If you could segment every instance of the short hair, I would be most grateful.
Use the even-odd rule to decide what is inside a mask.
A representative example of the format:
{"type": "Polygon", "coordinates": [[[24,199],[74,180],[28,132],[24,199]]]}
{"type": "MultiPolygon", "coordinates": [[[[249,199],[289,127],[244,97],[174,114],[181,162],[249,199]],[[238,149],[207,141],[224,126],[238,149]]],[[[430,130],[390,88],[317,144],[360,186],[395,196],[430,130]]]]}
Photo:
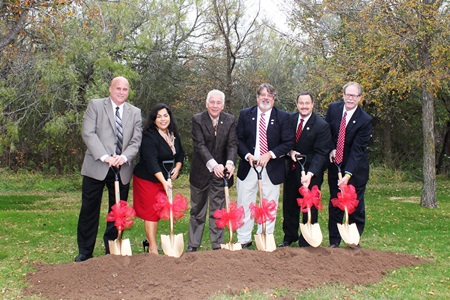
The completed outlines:
{"type": "Polygon", "coordinates": [[[349,82],[345,84],[343,88],[343,92],[346,93],[346,91],[347,87],[351,86],[355,86],[357,87],[359,91],[359,95],[362,95],[363,91],[363,90],[360,84],[356,82],[349,82]]]}
{"type": "Polygon", "coordinates": [[[206,99],[206,103],[208,102],[211,97],[211,96],[215,95],[219,95],[222,99],[224,105],[225,103],[225,95],[222,91],[215,89],[213,90],[211,90],[207,95],[206,99]]]}
{"type": "Polygon", "coordinates": [[[261,91],[265,88],[267,89],[268,93],[272,95],[274,98],[275,100],[276,96],[276,92],[275,89],[271,84],[267,83],[264,83],[260,85],[257,90],[257,96],[260,95],[261,91]]]}
{"type": "Polygon", "coordinates": [[[302,96],[306,95],[310,96],[310,97],[312,101],[313,102],[314,102],[314,98],[312,94],[309,92],[301,92],[297,95],[296,102],[297,103],[300,96],[302,96]]]}

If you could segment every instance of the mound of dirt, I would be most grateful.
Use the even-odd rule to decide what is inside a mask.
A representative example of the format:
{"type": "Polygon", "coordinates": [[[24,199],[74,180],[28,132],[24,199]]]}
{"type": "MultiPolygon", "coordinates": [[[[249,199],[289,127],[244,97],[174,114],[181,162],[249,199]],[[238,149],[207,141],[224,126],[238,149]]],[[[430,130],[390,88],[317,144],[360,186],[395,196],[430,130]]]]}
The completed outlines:
{"type": "Polygon", "coordinates": [[[179,259],[161,255],[139,254],[127,257],[108,255],[91,259],[81,263],[73,263],[49,265],[43,264],[36,266],[37,271],[27,275],[29,285],[24,292],[28,295],[39,295],[52,299],[204,299],[219,292],[231,294],[237,294],[245,290],[269,291],[275,288],[285,288],[291,290],[299,290],[320,285],[324,283],[342,283],[350,285],[373,283],[379,281],[390,269],[427,263],[427,261],[411,255],[365,249],[335,248],[309,248],[285,247],[270,253],[254,250],[229,251],[225,250],[214,251],[210,250],[183,254],[179,259]]]}

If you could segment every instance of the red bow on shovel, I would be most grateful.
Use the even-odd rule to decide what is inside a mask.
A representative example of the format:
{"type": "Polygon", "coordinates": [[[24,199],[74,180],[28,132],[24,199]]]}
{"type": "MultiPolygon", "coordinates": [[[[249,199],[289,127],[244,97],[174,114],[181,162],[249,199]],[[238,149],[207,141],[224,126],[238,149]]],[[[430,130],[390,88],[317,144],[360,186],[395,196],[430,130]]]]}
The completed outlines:
{"type": "MultiPolygon", "coordinates": [[[[308,218],[306,224],[300,223],[300,229],[303,237],[311,246],[316,247],[320,246],[323,239],[323,236],[319,224],[317,223],[311,224],[311,208],[314,206],[320,211],[323,207],[322,203],[320,202],[322,197],[321,192],[317,185],[313,186],[312,190],[309,190],[308,186],[303,185],[299,188],[299,192],[304,198],[297,198],[297,202],[299,206],[302,213],[307,213],[308,218]]],[[[302,181],[305,176],[305,171],[306,155],[297,154],[296,158],[301,167],[301,173],[302,181]]]]}
{"type": "Polygon", "coordinates": [[[213,217],[217,219],[215,222],[218,228],[223,228],[227,227],[229,229],[234,232],[244,224],[243,219],[245,214],[244,211],[244,207],[242,206],[238,208],[236,201],[229,201],[229,211],[227,211],[227,208],[220,209],[215,211],[213,217]]]}
{"type": "Polygon", "coordinates": [[[227,227],[229,230],[229,242],[226,244],[221,244],[221,249],[225,249],[233,251],[241,250],[242,248],[240,243],[233,243],[233,232],[244,224],[243,220],[245,215],[244,208],[243,206],[237,208],[237,202],[230,200],[228,188],[228,178],[227,180],[228,172],[226,168],[223,176],[224,186],[224,190],[226,206],[225,208],[216,210],[212,216],[217,219],[215,223],[218,228],[223,228],[227,227]]]}
{"type": "Polygon", "coordinates": [[[122,239],[123,230],[129,228],[133,225],[134,221],[132,220],[135,216],[135,212],[132,206],[128,207],[127,201],[120,200],[119,179],[119,175],[120,169],[115,168],[113,167],[115,178],[114,186],[116,203],[112,206],[110,211],[107,216],[107,222],[113,222],[116,227],[118,231],[118,236],[116,240],[108,241],[110,253],[114,255],[131,256],[132,254],[130,240],[128,239],[122,239]]]}
{"type": "MultiPolygon", "coordinates": [[[[355,210],[360,201],[357,198],[356,190],[353,185],[341,184],[339,187],[341,191],[337,193],[337,198],[333,198],[331,201],[332,205],[339,208],[345,212],[345,219],[344,224],[337,224],[339,232],[342,238],[347,245],[352,248],[356,247],[359,243],[360,239],[360,235],[355,223],[349,224],[349,214],[352,214],[355,210]]],[[[340,181],[342,177],[340,165],[335,163],[338,169],[338,177],[340,181]]]]}
{"type": "Polygon", "coordinates": [[[154,206],[155,210],[159,212],[160,218],[164,220],[170,220],[170,211],[172,208],[173,218],[175,222],[180,219],[184,216],[184,212],[188,209],[188,203],[186,198],[179,193],[176,194],[171,204],[166,194],[162,193],[158,193],[157,198],[157,202],[154,206]]]}
{"type": "Polygon", "coordinates": [[[255,203],[251,203],[249,207],[251,212],[251,218],[255,218],[256,222],[259,224],[264,224],[268,221],[271,222],[275,220],[276,214],[276,204],[274,200],[270,200],[270,201],[265,198],[263,198],[261,204],[259,205],[255,203]]]}
{"type": "Polygon", "coordinates": [[[128,201],[120,200],[119,204],[114,204],[111,209],[107,216],[107,222],[115,222],[114,224],[118,230],[118,231],[122,231],[131,227],[134,223],[133,219],[136,215],[135,211],[132,206],[128,206],[128,201]]]}

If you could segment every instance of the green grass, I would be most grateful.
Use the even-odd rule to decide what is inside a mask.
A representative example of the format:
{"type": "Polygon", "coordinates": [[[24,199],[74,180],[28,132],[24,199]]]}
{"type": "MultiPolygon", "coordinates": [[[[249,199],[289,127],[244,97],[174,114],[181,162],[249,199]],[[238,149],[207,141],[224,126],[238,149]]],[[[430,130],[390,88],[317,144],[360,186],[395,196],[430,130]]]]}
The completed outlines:
{"type": "MultiPolygon", "coordinates": [[[[361,242],[364,248],[406,253],[430,260],[430,264],[392,270],[380,282],[367,286],[323,285],[319,287],[295,292],[284,289],[275,290],[270,293],[254,291],[242,291],[240,296],[219,295],[215,299],[271,299],[278,298],[301,299],[450,299],[450,253],[449,249],[450,199],[450,180],[446,177],[438,178],[438,198],[439,208],[433,209],[420,207],[421,182],[413,182],[405,176],[398,172],[375,169],[366,192],[367,225],[361,242]]],[[[51,177],[28,173],[12,174],[0,169],[0,224],[3,228],[0,232],[0,297],[4,299],[26,298],[31,299],[41,299],[36,296],[24,297],[22,290],[27,285],[26,274],[34,271],[36,263],[57,264],[72,262],[77,253],[76,236],[76,229],[80,203],[81,176],[77,175],[62,177],[51,177]]],[[[143,221],[137,218],[133,227],[125,232],[125,237],[130,238],[134,254],[143,253],[141,244],[144,234],[143,221]]],[[[189,185],[187,176],[183,175],[175,184],[175,192],[180,192],[189,199],[189,185]]],[[[324,237],[323,246],[327,246],[327,205],[325,205],[319,219],[324,237]]],[[[102,235],[105,223],[101,222],[94,256],[99,256],[103,254],[102,235]]],[[[188,215],[174,225],[177,233],[183,232],[187,241],[188,215]]],[[[281,219],[281,207],[279,207],[275,238],[278,243],[282,240],[281,219]]],[[[168,231],[168,221],[161,221],[158,235],[168,231]]],[[[202,243],[202,249],[210,249],[209,239],[206,231],[202,243]]],[[[324,184],[323,193],[323,204],[328,202],[328,188],[324,184]]],[[[106,217],[106,201],[103,201],[102,220],[106,217]]],[[[230,191],[232,200],[236,198],[234,186],[230,191]]]]}

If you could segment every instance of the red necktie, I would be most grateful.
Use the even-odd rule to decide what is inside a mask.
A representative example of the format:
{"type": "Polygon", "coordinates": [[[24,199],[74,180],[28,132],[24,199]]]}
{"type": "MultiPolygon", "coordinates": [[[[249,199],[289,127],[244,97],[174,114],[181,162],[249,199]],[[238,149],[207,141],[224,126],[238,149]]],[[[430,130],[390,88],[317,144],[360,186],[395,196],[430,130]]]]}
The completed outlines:
{"type": "Polygon", "coordinates": [[[298,142],[300,137],[302,133],[302,131],[304,119],[301,119],[297,129],[296,136],[296,143],[298,142]]]}
{"type": "Polygon", "coordinates": [[[260,149],[260,155],[262,155],[268,152],[268,145],[267,138],[266,125],[264,116],[264,112],[260,117],[259,127],[259,131],[260,149]]]}
{"type": "Polygon", "coordinates": [[[339,129],[339,133],[338,138],[336,150],[335,161],[338,164],[340,164],[343,160],[344,147],[345,141],[346,121],[346,117],[347,113],[345,112],[344,112],[339,129]]]}
{"type": "MultiPolygon", "coordinates": [[[[302,133],[302,131],[304,119],[302,119],[301,117],[300,122],[297,128],[296,135],[296,142],[297,144],[302,133]]],[[[294,161],[292,164],[291,170],[295,170],[296,166],[294,161]]]]}

